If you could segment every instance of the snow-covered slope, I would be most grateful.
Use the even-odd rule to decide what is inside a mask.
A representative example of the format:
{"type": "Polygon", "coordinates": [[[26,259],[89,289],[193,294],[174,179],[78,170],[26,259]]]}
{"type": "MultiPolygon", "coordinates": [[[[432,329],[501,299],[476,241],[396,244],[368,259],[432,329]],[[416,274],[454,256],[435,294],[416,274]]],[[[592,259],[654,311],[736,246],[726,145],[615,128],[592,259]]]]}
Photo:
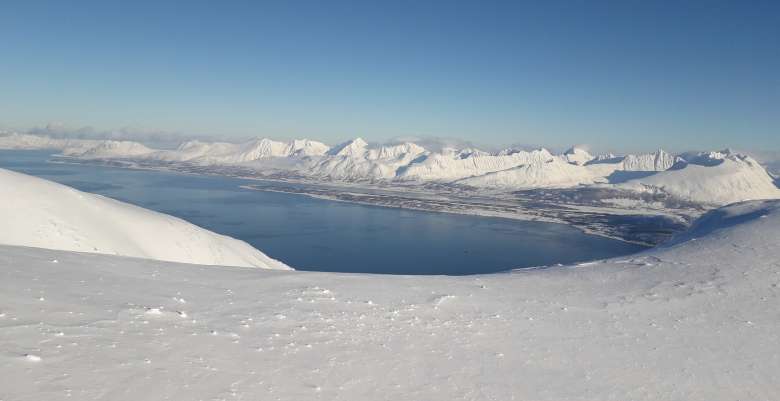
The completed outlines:
{"type": "Polygon", "coordinates": [[[489,156],[490,153],[474,148],[466,148],[458,149],[450,147],[442,148],[440,153],[445,156],[457,159],[463,159],[471,157],[489,156]]]}
{"type": "Polygon", "coordinates": [[[525,164],[544,162],[553,159],[553,155],[545,149],[529,151],[519,151],[505,155],[487,156],[479,155],[463,158],[440,154],[432,154],[422,161],[409,165],[398,175],[399,179],[406,180],[429,181],[449,182],[469,177],[473,177],[516,167],[525,164]]]}
{"type": "Polygon", "coordinates": [[[663,171],[669,169],[680,159],[668,153],[661,149],[651,154],[642,154],[638,155],[628,154],[621,162],[621,169],[628,171],[663,171]]]}
{"type": "Polygon", "coordinates": [[[730,153],[712,152],[714,153],[703,154],[696,160],[697,164],[689,163],[681,163],[678,168],[663,171],[647,177],[630,180],[619,186],[623,188],[643,192],[662,192],[679,198],[707,204],[722,205],[734,202],[751,199],[771,199],[780,198],[780,191],[774,183],[774,179],[753,159],[748,156],[730,153]]]}
{"type": "Polygon", "coordinates": [[[429,153],[424,148],[412,143],[405,143],[389,146],[371,148],[360,137],[332,149],[328,157],[324,157],[308,164],[302,169],[302,173],[313,176],[344,180],[359,180],[392,179],[396,177],[399,169],[409,165],[413,161],[429,153]]]}
{"type": "Polygon", "coordinates": [[[234,268],[210,268],[100,255],[0,246],[0,396],[5,400],[261,400],[533,400],[537,401],[672,400],[774,400],[780,391],[780,348],[780,201],[740,203],[706,215],[687,236],[680,237],[676,244],[620,259],[492,275],[457,277],[423,277],[287,272],[234,268]]]}
{"type": "Polygon", "coordinates": [[[261,138],[238,144],[222,143],[223,142],[208,143],[197,141],[190,141],[183,143],[176,151],[163,151],[149,156],[148,158],[169,161],[189,161],[202,164],[231,164],[248,162],[266,158],[279,157],[293,157],[323,155],[329,150],[328,146],[319,142],[303,139],[284,142],[261,138]]]}
{"type": "Polygon", "coordinates": [[[6,170],[0,168],[0,225],[0,244],[16,245],[73,251],[101,253],[197,264],[243,266],[283,269],[287,268],[284,264],[268,257],[244,242],[208,231],[177,218],[148,210],[97,195],[86,193],[49,181],[6,170]]]}
{"type": "Polygon", "coordinates": [[[542,162],[536,162],[509,169],[460,180],[454,183],[468,186],[510,189],[544,188],[551,187],[570,187],[583,184],[592,184],[598,177],[594,176],[589,169],[571,164],[558,158],[542,162]]]}
{"type": "Polygon", "coordinates": [[[639,154],[630,154],[619,157],[612,154],[598,156],[588,161],[586,165],[590,166],[597,165],[610,165],[614,166],[614,170],[631,171],[664,171],[670,168],[676,163],[684,161],[682,158],[673,155],[661,149],[653,153],[639,154]]]}
{"type": "Polygon", "coordinates": [[[329,150],[328,154],[332,156],[359,157],[364,156],[367,150],[368,144],[366,141],[361,138],[356,138],[338,145],[329,150]]]}
{"type": "Polygon", "coordinates": [[[584,165],[595,158],[588,152],[580,147],[574,146],[565,152],[561,157],[564,160],[570,163],[578,165],[584,165]]]}
{"type": "Polygon", "coordinates": [[[204,158],[210,155],[226,155],[232,153],[237,148],[237,144],[221,142],[204,142],[197,140],[192,140],[180,144],[178,148],[173,150],[160,151],[148,157],[148,158],[166,161],[188,161],[200,158],[204,158]]]}
{"type": "Polygon", "coordinates": [[[254,140],[238,145],[229,152],[222,154],[209,154],[202,156],[202,159],[212,164],[217,163],[240,163],[270,157],[285,157],[323,154],[328,150],[327,146],[321,143],[308,140],[295,140],[287,142],[279,142],[263,138],[263,139],[254,140]]]}
{"type": "Polygon", "coordinates": [[[23,149],[27,150],[44,149],[59,150],[64,155],[72,157],[91,158],[137,157],[155,152],[156,151],[140,143],[132,141],[99,140],[81,139],[66,139],[15,133],[0,134],[0,149],[23,149]]]}
{"type": "Polygon", "coordinates": [[[151,149],[140,143],[131,141],[121,141],[107,140],[94,143],[83,143],[66,146],[62,150],[62,154],[66,156],[86,158],[101,158],[124,157],[136,157],[149,154],[156,151],[151,149]]]}

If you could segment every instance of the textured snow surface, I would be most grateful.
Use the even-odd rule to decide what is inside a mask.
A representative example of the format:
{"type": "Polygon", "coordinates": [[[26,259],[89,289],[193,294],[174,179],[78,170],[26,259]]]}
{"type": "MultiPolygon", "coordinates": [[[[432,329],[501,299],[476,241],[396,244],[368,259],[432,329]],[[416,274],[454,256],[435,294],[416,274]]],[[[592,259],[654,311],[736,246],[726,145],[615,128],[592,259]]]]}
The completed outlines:
{"type": "Polygon", "coordinates": [[[660,149],[652,154],[626,155],[621,162],[621,169],[628,171],[663,171],[672,167],[672,166],[680,159],[660,149]]]}
{"type": "Polygon", "coordinates": [[[82,192],[69,187],[35,177],[0,169],[0,244],[17,245],[74,251],[112,254],[177,262],[286,269],[284,264],[268,257],[245,242],[211,232],[180,219],[97,195],[82,192]]]}
{"type": "Polygon", "coordinates": [[[547,161],[525,164],[514,168],[456,181],[459,184],[481,187],[487,187],[513,189],[518,189],[552,187],[569,187],[584,184],[590,184],[599,178],[592,174],[590,169],[571,164],[556,158],[547,161]]]}
{"type": "Polygon", "coordinates": [[[553,155],[545,149],[530,151],[518,151],[510,154],[488,155],[476,155],[471,157],[461,158],[440,154],[436,154],[407,167],[398,174],[398,178],[406,180],[435,181],[447,182],[464,178],[482,175],[498,171],[510,169],[524,164],[544,162],[553,159],[553,155]]]}
{"type": "Polygon", "coordinates": [[[780,380],[780,201],[758,201],[712,211],[673,245],[618,259],[495,275],[456,277],[384,276],[271,271],[259,269],[195,266],[91,254],[0,246],[0,399],[7,400],[459,400],[777,400],[780,380]]]}

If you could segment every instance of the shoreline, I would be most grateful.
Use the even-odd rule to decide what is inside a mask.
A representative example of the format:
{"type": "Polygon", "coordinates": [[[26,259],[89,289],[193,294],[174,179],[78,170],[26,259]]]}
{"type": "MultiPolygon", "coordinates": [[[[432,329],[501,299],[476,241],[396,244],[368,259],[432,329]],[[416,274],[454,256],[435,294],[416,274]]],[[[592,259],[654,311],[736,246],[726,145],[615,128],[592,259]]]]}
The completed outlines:
{"type": "Polygon", "coordinates": [[[549,202],[533,202],[537,207],[529,208],[516,199],[511,198],[512,194],[498,193],[478,197],[473,194],[449,188],[445,191],[438,191],[402,184],[393,188],[383,187],[374,183],[327,182],[315,181],[302,177],[258,176],[249,174],[247,169],[238,167],[209,170],[209,166],[145,165],[126,160],[82,159],[53,154],[48,162],[55,163],[93,165],[134,170],[156,171],[183,174],[231,178],[259,182],[239,185],[241,189],[302,195],[317,199],[371,206],[440,213],[499,218],[522,221],[532,221],[567,225],[587,234],[651,248],[666,242],[674,234],[684,230],[695,215],[688,213],[677,214],[667,211],[641,209],[635,210],[617,207],[605,207],[549,202]],[[667,220],[670,228],[663,230],[651,229],[631,231],[647,219],[667,220]],[[610,223],[610,220],[622,220],[636,218],[636,225],[627,222],[610,223]],[[650,236],[653,240],[642,240],[634,237],[643,235],[650,236]]]}
{"type": "MultiPolygon", "coordinates": [[[[576,229],[584,234],[597,236],[630,244],[642,246],[651,249],[661,244],[650,244],[645,242],[633,241],[617,236],[610,235],[601,231],[582,226],[569,223],[566,220],[528,214],[505,212],[494,212],[482,209],[473,208],[469,209],[437,209],[432,207],[418,206],[384,204],[376,202],[343,199],[339,197],[300,191],[292,191],[280,189],[258,187],[252,184],[247,185],[241,185],[240,188],[257,191],[281,193],[305,196],[316,199],[352,204],[406,210],[435,213],[440,213],[511,220],[535,222],[564,225],[576,229]]],[[[418,204],[433,206],[430,204],[426,204],[424,200],[418,199],[418,204]]]]}

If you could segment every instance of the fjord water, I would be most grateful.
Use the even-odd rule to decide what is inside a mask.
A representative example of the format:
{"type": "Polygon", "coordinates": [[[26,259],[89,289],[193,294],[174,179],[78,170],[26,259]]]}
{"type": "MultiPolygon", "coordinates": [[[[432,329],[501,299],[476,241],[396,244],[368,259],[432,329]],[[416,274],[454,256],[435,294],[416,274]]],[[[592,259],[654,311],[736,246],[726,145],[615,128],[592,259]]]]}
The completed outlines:
{"type": "Polygon", "coordinates": [[[49,162],[51,151],[0,151],[0,167],[52,180],[85,191],[99,194],[179,217],[216,232],[244,240],[271,256],[301,270],[403,274],[469,274],[497,272],[517,268],[575,262],[623,255],[639,251],[644,247],[583,233],[566,225],[397,209],[336,202],[301,195],[241,189],[241,185],[257,182],[233,178],[49,162]]]}

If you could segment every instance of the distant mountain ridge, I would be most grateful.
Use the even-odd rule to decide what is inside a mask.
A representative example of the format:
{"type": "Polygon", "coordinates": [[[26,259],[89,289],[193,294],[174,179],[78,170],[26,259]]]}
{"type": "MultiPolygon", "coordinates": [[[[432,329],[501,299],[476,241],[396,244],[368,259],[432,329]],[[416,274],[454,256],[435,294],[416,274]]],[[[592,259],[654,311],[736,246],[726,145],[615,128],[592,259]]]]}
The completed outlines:
{"type": "Polygon", "coordinates": [[[283,141],[260,138],[240,143],[190,141],[183,143],[175,150],[155,150],[133,141],[66,140],[22,134],[0,135],[0,149],[56,149],[66,156],[84,159],[127,159],[147,162],[182,163],[203,166],[239,166],[256,171],[261,175],[268,172],[289,173],[318,180],[329,180],[353,182],[373,182],[434,183],[504,191],[520,189],[547,188],[568,188],[582,186],[608,186],[636,192],[656,191],[685,200],[716,205],[751,199],[780,198],[780,191],[774,183],[775,179],[755,159],[729,150],[675,155],[660,149],[652,153],[617,156],[613,154],[593,155],[583,148],[575,146],[560,154],[555,154],[544,148],[529,150],[510,148],[491,153],[472,148],[457,149],[450,147],[434,152],[412,142],[374,147],[360,137],[332,147],[310,139],[283,141]]]}

